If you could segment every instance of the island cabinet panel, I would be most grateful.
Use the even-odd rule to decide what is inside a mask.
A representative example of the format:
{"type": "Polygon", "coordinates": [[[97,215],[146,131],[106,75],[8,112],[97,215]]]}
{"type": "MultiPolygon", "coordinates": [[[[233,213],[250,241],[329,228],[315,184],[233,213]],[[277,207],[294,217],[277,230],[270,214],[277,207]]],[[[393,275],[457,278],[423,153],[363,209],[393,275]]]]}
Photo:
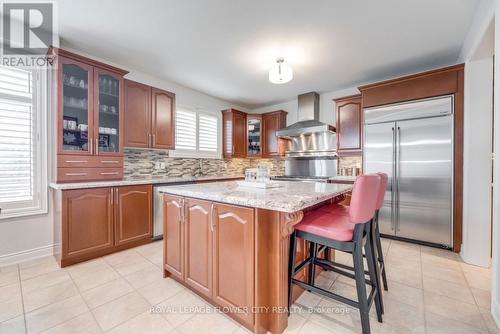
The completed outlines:
{"type": "Polygon", "coordinates": [[[125,80],[125,146],[131,147],[148,148],[150,144],[151,128],[151,87],[143,84],[128,80],[125,80]]]}
{"type": "Polygon", "coordinates": [[[152,236],[152,185],[143,185],[141,186],[133,186],[119,187],[114,189],[115,193],[115,220],[116,224],[115,235],[116,244],[119,245],[130,243],[142,239],[150,239],[152,236]]]}
{"type": "Polygon", "coordinates": [[[186,215],[184,224],[185,232],[185,282],[194,289],[208,298],[212,298],[212,258],[213,236],[213,204],[207,201],[192,199],[185,199],[186,215]]]}
{"type": "Polygon", "coordinates": [[[284,111],[274,111],[276,112],[267,113],[262,115],[262,158],[270,158],[278,156],[283,154],[283,140],[278,139],[276,132],[286,126],[286,117],[287,113],[284,111]]]}
{"type": "Polygon", "coordinates": [[[62,246],[62,254],[63,258],[84,257],[113,247],[113,194],[111,188],[97,188],[93,189],[71,190],[63,192],[62,201],[62,219],[63,223],[62,228],[63,239],[62,246]]]}
{"type": "Polygon", "coordinates": [[[362,151],[362,116],[361,95],[357,95],[335,100],[336,104],[336,120],[337,142],[338,153],[353,153],[362,151]]]}
{"type": "Polygon", "coordinates": [[[241,321],[249,326],[253,326],[254,320],[254,314],[252,310],[254,303],[254,209],[221,204],[215,204],[214,236],[213,246],[214,268],[214,289],[213,293],[215,302],[223,307],[227,307],[233,310],[232,314],[241,321]]]}
{"type": "Polygon", "coordinates": [[[184,198],[178,196],[166,195],[164,197],[164,245],[164,262],[165,270],[182,281],[184,278],[184,268],[183,264],[184,252],[184,247],[183,237],[184,233],[183,229],[184,203],[184,198]]]}

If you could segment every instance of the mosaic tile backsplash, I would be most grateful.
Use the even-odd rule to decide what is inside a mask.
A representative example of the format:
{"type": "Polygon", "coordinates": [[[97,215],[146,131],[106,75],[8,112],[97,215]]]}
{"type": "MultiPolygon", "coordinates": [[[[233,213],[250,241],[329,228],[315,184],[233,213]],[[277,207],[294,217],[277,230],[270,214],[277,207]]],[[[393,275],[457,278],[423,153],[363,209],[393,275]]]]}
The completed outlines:
{"type": "Polygon", "coordinates": [[[242,176],[246,168],[255,167],[260,163],[270,164],[272,175],[284,175],[284,159],[212,159],[190,158],[179,158],[169,157],[168,151],[156,150],[130,149],[125,149],[124,172],[126,177],[130,178],[149,176],[183,177],[192,176],[222,176],[229,175],[242,176]],[[165,168],[155,169],[156,163],[165,163],[165,168]]]}

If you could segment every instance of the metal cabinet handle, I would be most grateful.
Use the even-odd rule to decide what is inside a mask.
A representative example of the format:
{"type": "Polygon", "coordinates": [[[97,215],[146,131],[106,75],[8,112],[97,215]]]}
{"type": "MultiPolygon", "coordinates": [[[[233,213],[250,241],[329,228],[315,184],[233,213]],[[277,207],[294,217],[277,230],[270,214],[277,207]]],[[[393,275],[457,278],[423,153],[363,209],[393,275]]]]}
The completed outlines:
{"type": "Polygon", "coordinates": [[[98,150],[99,140],[97,139],[95,139],[95,155],[99,154],[98,153],[98,150]]]}
{"type": "Polygon", "coordinates": [[[214,232],[216,228],[217,224],[216,225],[217,215],[217,209],[214,203],[212,203],[211,205],[211,209],[210,226],[211,232],[214,232]]]}
{"type": "Polygon", "coordinates": [[[66,176],[85,176],[88,174],[86,173],[65,173],[66,176]]]}
{"type": "Polygon", "coordinates": [[[391,190],[391,230],[395,230],[395,216],[394,212],[396,203],[395,202],[395,185],[396,180],[395,159],[396,159],[395,152],[395,147],[396,143],[395,136],[395,130],[393,126],[392,129],[392,161],[392,169],[391,190]]]}
{"type": "Polygon", "coordinates": [[[396,163],[397,172],[396,187],[396,198],[397,202],[396,211],[396,231],[399,232],[400,230],[400,174],[400,145],[401,137],[400,139],[401,133],[399,125],[397,128],[398,133],[397,134],[397,142],[396,163]]]}
{"type": "Polygon", "coordinates": [[[118,175],[118,172],[101,172],[100,175],[118,175]]]}
{"type": "Polygon", "coordinates": [[[114,203],[118,204],[119,200],[119,195],[118,193],[119,189],[117,188],[113,189],[115,190],[115,200],[116,202],[114,203]]]}
{"type": "Polygon", "coordinates": [[[88,163],[88,161],[86,160],[66,160],[65,163],[88,163]]]}
{"type": "Polygon", "coordinates": [[[111,161],[113,160],[106,161],[102,160],[104,161],[101,161],[101,163],[106,164],[115,164],[120,162],[118,161],[111,161]]]}

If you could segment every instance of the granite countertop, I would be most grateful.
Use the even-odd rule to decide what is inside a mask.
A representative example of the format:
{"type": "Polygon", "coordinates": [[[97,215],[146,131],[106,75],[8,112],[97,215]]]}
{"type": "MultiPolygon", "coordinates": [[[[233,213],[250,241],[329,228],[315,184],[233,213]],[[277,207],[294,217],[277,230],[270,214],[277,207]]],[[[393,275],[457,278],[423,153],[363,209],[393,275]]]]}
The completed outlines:
{"type": "Polygon", "coordinates": [[[296,212],[350,191],[353,186],[346,184],[341,184],[310,182],[278,181],[273,181],[282,185],[281,187],[264,189],[245,187],[239,186],[236,181],[202,184],[176,185],[160,187],[159,191],[170,194],[214,201],[218,202],[290,213],[296,212]]]}
{"type": "Polygon", "coordinates": [[[334,181],[340,181],[351,182],[355,182],[357,176],[336,176],[329,178],[329,180],[334,181]]]}
{"type": "Polygon", "coordinates": [[[222,180],[244,177],[244,175],[225,175],[223,176],[200,176],[178,177],[156,177],[152,176],[136,177],[124,178],[123,180],[103,181],[80,182],[60,183],[50,183],[48,187],[58,190],[81,189],[92,188],[122,186],[152,184],[160,184],[201,181],[222,180]]]}

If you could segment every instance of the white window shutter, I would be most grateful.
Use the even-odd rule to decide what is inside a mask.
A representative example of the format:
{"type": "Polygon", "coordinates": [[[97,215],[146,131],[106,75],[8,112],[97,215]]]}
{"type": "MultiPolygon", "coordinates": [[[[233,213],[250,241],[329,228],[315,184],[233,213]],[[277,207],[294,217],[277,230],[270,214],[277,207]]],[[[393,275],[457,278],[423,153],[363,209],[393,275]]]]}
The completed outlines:
{"type": "Polygon", "coordinates": [[[175,132],[176,150],[181,150],[196,151],[196,140],[197,142],[196,131],[197,125],[196,112],[189,111],[183,110],[176,110],[176,121],[175,132]]]}
{"type": "Polygon", "coordinates": [[[46,186],[46,176],[42,175],[43,166],[39,136],[41,105],[39,101],[42,84],[38,77],[33,78],[35,72],[21,69],[0,66],[0,206],[2,210],[0,218],[7,218],[45,212],[46,195],[41,198],[42,186],[46,186]]]}
{"type": "Polygon", "coordinates": [[[216,116],[201,114],[199,114],[199,151],[217,153],[218,149],[218,119],[216,116]]]}

